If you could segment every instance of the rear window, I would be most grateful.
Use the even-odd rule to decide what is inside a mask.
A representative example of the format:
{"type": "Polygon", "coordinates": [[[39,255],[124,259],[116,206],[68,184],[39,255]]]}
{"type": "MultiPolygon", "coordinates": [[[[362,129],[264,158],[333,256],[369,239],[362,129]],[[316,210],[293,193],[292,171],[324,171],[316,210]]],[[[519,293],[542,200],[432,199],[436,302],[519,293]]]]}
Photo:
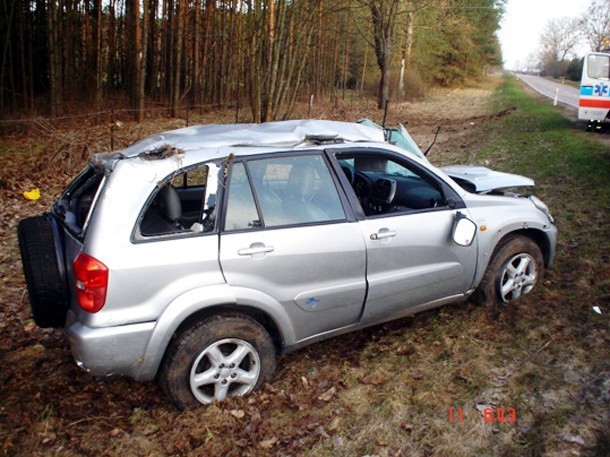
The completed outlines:
{"type": "Polygon", "coordinates": [[[54,206],[53,211],[65,224],[70,231],[75,235],[82,237],[86,231],[87,225],[92,213],[99,194],[106,180],[104,172],[89,166],[73,180],[59,200],[54,206]]]}

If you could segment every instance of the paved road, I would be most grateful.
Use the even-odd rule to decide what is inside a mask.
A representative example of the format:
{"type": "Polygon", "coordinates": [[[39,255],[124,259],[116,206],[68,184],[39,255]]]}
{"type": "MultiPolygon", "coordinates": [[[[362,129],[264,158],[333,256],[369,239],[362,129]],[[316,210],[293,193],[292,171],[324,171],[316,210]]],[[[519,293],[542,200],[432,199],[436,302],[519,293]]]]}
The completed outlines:
{"type": "Polygon", "coordinates": [[[537,76],[517,74],[517,77],[538,92],[552,99],[555,97],[556,90],[558,90],[558,102],[577,108],[578,108],[579,98],[579,89],[573,87],[568,85],[564,85],[537,76]]]}

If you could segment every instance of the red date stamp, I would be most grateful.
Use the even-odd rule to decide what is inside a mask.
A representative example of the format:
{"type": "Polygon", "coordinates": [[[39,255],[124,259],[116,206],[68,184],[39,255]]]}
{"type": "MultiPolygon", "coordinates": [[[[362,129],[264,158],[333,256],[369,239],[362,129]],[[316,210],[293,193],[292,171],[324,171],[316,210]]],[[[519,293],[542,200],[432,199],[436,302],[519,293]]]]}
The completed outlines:
{"type": "Polygon", "coordinates": [[[452,423],[456,422],[459,423],[463,422],[463,408],[461,407],[452,408],[454,407],[448,407],[449,417],[449,422],[452,423]]]}
{"type": "Polygon", "coordinates": [[[490,407],[483,409],[483,420],[485,424],[504,423],[514,424],[517,419],[516,410],[512,407],[507,407],[489,408],[490,407]]]}
{"type": "MultiPolygon", "coordinates": [[[[483,418],[483,422],[486,424],[505,424],[503,423],[514,424],[517,420],[517,415],[515,407],[487,407],[482,410],[483,418]]],[[[464,418],[464,412],[462,407],[448,407],[447,409],[450,423],[462,423],[464,418]]]]}

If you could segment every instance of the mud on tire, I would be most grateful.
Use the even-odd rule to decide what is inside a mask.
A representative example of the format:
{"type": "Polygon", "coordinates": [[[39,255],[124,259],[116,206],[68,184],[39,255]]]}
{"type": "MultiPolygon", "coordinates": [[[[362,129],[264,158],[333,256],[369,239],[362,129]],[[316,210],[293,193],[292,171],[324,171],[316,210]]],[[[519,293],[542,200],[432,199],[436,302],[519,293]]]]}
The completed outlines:
{"type": "Polygon", "coordinates": [[[60,273],[54,238],[51,223],[46,216],[38,216],[25,219],[20,222],[17,229],[24,274],[28,291],[32,313],[37,326],[44,328],[64,326],[68,307],[65,289],[65,285],[60,273]]]}
{"type": "Polygon", "coordinates": [[[480,284],[472,297],[474,302],[481,305],[494,306],[509,303],[529,293],[536,284],[540,283],[544,272],[544,262],[542,253],[538,245],[531,239],[522,235],[509,235],[498,243],[484,276],[480,284]]]}
{"type": "Polygon", "coordinates": [[[158,380],[163,390],[177,409],[182,410],[189,409],[217,401],[221,401],[228,397],[244,395],[258,389],[264,383],[271,380],[276,366],[276,350],[270,335],[261,324],[247,316],[235,313],[217,315],[195,322],[177,333],[170,342],[159,373],[158,380]]]}

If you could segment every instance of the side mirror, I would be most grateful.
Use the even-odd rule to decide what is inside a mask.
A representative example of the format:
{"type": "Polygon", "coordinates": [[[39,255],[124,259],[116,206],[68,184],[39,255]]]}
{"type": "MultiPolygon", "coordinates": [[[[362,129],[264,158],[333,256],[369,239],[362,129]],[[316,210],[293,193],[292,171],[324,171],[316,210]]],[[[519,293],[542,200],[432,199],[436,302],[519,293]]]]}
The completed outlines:
{"type": "Polygon", "coordinates": [[[457,212],[453,230],[453,241],[457,244],[461,246],[468,246],[472,244],[476,231],[477,226],[473,221],[469,219],[461,213],[457,212]]]}

